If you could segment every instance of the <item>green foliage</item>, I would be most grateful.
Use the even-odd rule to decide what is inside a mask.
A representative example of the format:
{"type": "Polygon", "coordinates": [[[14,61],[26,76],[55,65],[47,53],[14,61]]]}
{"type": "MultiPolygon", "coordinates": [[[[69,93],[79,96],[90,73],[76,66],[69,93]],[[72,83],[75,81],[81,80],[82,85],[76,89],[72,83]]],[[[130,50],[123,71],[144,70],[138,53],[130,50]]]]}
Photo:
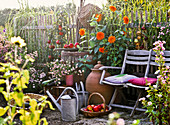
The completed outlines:
{"type": "Polygon", "coordinates": [[[106,5],[103,9],[103,11],[101,12],[103,16],[101,17],[103,18],[102,21],[98,22],[97,21],[98,17],[93,16],[91,20],[91,21],[90,25],[94,27],[95,29],[92,30],[90,34],[91,37],[90,42],[91,47],[90,50],[91,50],[90,52],[94,54],[94,58],[92,59],[101,60],[104,65],[119,66],[122,64],[121,60],[123,60],[123,54],[125,50],[127,47],[127,41],[131,40],[129,39],[124,35],[125,29],[126,28],[121,28],[121,26],[123,21],[122,19],[120,20],[116,18],[122,14],[122,11],[117,10],[114,12],[112,12],[109,8],[110,5],[106,5]],[[104,37],[102,40],[98,40],[97,37],[97,33],[100,33],[98,32],[102,32],[104,33],[104,37]],[[115,40],[111,41],[109,40],[110,38],[108,37],[115,37],[115,40]],[[103,48],[103,52],[102,50],[103,48]]]}
{"type": "Polygon", "coordinates": [[[168,124],[170,117],[170,97],[169,99],[170,91],[170,86],[169,82],[170,76],[170,70],[169,66],[166,66],[164,65],[165,63],[163,55],[163,51],[166,49],[163,46],[164,43],[165,45],[165,42],[159,40],[154,43],[155,47],[155,48],[152,49],[156,52],[156,56],[155,63],[156,61],[159,65],[159,76],[157,76],[158,79],[156,85],[149,85],[149,83],[148,82],[149,88],[148,86],[147,91],[148,95],[147,96],[140,99],[141,101],[142,99],[142,103],[147,110],[146,112],[150,118],[150,119],[153,123],[155,125],[159,124],[160,125],[164,124],[168,124]]]}
{"type": "Polygon", "coordinates": [[[40,124],[40,123],[43,119],[43,123],[46,125],[48,124],[45,118],[41,119],[40,118],[40,113],[41,115],[43,108],[47,105],[45,104],[49,104],[50,108],[53,109],[53,108],[50,102],[45,100],[48,98],[43,96],[38,100],[43,102],[38,104],[36,100],[31,98],[27,96],[24,96],[23,89],[28,87],[26,86],[29,82],[29,71],[26,69],[25,68],[27,64],[29,61],[33,62],[34,60],[28,55],[25,56],[25,61],[23,65],[22,65],[20,60],[19,59],[17,54],[18,48],[20,44],[26,45],[22,43],[23,41],[24,40],[19,37],[15,37],[10,39],[13,44],[15,44],[15,51],[10,53],[7,53],[5,59],[9,61],[6,63],[0,63],[0,72],[2,73],[0,81],[0,84],[6,84],[6,90],[5,92],[3,88],[0,88],[0,91],[4,96],[7,102],[7,106],[4,108],[0,107],[0,122],[4,124],[12,125],[14,124],[13,121],[16,115],[19,114],[20,114],[20,119],[24,125],[36,125],[37,123],[40,124]],[[25,110],[25,101],[26,99],[29,100],[29,103],[31,107],[30,110],[30,112],[25,110]],[[12,107],[11,105],[11,101],[13,100],[16,102],[15,103],[12,107]],[[20,111],[16,111],[16,106],[22,107],[18,110],[20,111]],[[5,118],[1,117],[5,114],[7,114],[7,117],[5,118]],[[12,91],[12,86],[14,86],[13,90],[12,91]],[[12,79],[12,80],[9,79],[13,78],[12,79]]]}

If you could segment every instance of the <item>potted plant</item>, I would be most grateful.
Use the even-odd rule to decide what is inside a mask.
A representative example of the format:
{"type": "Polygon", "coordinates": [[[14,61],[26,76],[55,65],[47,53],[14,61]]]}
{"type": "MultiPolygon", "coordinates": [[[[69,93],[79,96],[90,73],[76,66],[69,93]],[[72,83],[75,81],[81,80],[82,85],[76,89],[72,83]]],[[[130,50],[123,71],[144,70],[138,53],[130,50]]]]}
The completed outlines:
{"type": "Polygon", "coordinates": [[[66,85],[71,86],[73,85],[73,75],[76,74],[80,76],[82,76],[84,71],[85,70],[82,70],[78,68],[78,64],[75,64],[74,66],[74,62],[67,61],[61,60],[63,59],[59,60],[57,59],[53,62],[47,63],[47,65],[50,69],[49,75],[50,74],[51,74],[51,78],[55,78],[55,80],[57,84],[61,84],[61,83],[65,77],[66,85]]]}

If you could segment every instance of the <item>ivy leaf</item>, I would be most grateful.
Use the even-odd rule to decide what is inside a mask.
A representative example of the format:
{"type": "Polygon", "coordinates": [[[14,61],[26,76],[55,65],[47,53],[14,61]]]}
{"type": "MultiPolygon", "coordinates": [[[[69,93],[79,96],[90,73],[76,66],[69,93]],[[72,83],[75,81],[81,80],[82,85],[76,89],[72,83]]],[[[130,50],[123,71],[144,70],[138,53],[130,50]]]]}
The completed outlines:
{"type": "Polygon", "coordinates": [[[34,99],[30,99],[30,106],[31,106],[30,110],[33,112],[35,112],[37,104],[37,101],[34,99]]]}
{"type": "Polygon", "coordinates": [[[124,48],[120,46],[119,49],[119,51],[123,51],[124,49],[124,48]]]}
{"type": "Polygon", "coordinates": [[[9,108],[9,106],[4,107],[6,108],[0,107],[0,116],[3,116],[9,108]]]}
{"type": "Polygon", "coordinates": [[[94,67],[93,66],[92,64],[88,65],[90,64],[86,64],[86,67],[90,69],[94,67]]]}
{"type": "Polygon", "coordinates": [[[38,124],[39,125],[41,125],[42,121],[43,121],[44,124],[42,125],[48,125],[48,123],[46,119],[47,118],[41,118],[38,124]]]}
{"type": "Polygon", "coordinates": [[[94,50],[95,55],[99,50],[100,46],[97,46],[94,50]]]}
{"type": "Polygon", "coordinates": [[[95,33],[92,33],[89,35],[94,36],[95,36],[95,33]]]}
{"type": "Polygon", "coordinates": [[[0,79],[0,84],[2,84],[6,83],[4,79],[0,79]]]}
{"type": "Polygon", "coordinates": [[[102,54],[99,54],[98,57],[99,60],[102,56],[102,54]]]}
{"type": "Polygon", "coordinates": [[[107,26],[106,24],[100,31],[101,32],[105,31],[107,26]]]}
{"type": "Polygon", "coordinates": [[[117,61],[117,57],[115,57],[112,59],[116,62],[117,61]]]}
{"type": "Polygon", "coordinates": [[[90,41],[90,46],[93,47],[95,46],[95,42],[94,41],[90,41]]]}

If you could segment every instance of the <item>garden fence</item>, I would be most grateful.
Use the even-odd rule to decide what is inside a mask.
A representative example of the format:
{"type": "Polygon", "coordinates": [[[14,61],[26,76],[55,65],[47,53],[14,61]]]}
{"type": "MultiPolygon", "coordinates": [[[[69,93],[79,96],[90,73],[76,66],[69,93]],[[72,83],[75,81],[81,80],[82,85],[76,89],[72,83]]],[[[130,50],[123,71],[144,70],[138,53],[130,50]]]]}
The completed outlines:
{"type": "MultiPolygon", "coordinates": [[[[14,20],[14,32],[16,36],[19,35],[23,38],[24,38],[28,45],[28,50],[29,52],[38,51],[39,56],[38,61],[38,63],[44,63],[48,61],[48,48],[47,44],[48,38],[48,30],[49,30],[53,28],[53,24],[58,21],[58,17],[54,14],[50,14],[52,15],[44,15],[32,16],[30,17],[17,19],[16,17],[14,20]]],[[[127,36],[131,38],[132,42],[137,35],[136,34],[136,33],[139,29],[142,30],[138,27],[140,26],[140,27],[144,25],[148,27],[152,28],[152,26],[161,25],[161,23],[169,23],[168,11],[168,7],[167,10],[156,10],[155,11],[151,9],[151,10],[146,11],[140,10],[142,11],[136,10],[130,10],[130,11],[126,9],[124,13],[122,13],[121,17],[118,17],[122,20],[125,15],[129,17],[130,21],[127,27],[127,36]]],[[[77,15],[65,15],[67,19],[67,21],[63,24],[62,25],[66,27],[66,33],[65,37],[66,41],[65,42],[66,44],[71,43],[80,42],[79,29],[81,27],[82,27],[79,21],[78,20],[77,15]]],[[[155,32],[151,32],[149,35],[151,41],[149,41],[151,45],[152,44],[156,38],[154,40],[152,37],[157,34],[159,33],[155,30],[155,32]]],[[[88,47],[89,43],[85,43],[84,47],[88,47]]],[[[117,27],[117,25],[115,25],[115,30],[117,27]]]]}

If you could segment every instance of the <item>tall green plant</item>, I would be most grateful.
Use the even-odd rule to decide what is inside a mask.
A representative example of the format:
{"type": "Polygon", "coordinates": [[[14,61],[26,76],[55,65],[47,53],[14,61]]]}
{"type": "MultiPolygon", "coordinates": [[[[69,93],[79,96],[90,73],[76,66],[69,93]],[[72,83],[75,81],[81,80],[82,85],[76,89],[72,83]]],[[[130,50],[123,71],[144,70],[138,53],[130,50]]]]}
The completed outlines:
{"type": "Polygon", "coordinates": [[[49,104],[50,108],[53,109],[53,108],[50,102],[45,99],[48,98],[43,96],[39,101],[43,101],[42,103],[38,104],[36,100],[31,98],[27,96],[24,96],[23,89],[28,87],[26,86],[29,82],[29,71],[26,69],[25,68],[27,64],[30,60],[32,62],[34,61],[30,56],[26,55],[24,64],[22,65],[20,60],[18,58],[17,52],[19,47],[23,48],[22,47],[26,46],[26,44],[23,39],[22,39],[19,37],[12,37],[11,40],[12,43],[15,44],[15,49],[14,53],[7,53],[6,56],[7,63],[0,63],[0,72],[4,74],[1,75],[0,84],[5,84],[6,86],[6,92],[1,86],[0,91],[4,96],[7,102],[7,106],[5,108],[1,107],[0,108],[0,123],[6,125],[12,125],[14,124],[13,121],[16,115],[19,114],[20,114],[20,119],[24,125],[36,125],[37,123],[40,124],[42,120],[43,122],[44,120],[44,124],[47,125],[47,122],[45,118],[40,119],[40,116],[44,107],[47,105],[45,104],[49,104]],[[31,107],[29,112],[25,110],[25,99],[29,99],[29,103],[31,107]],[[23,107],[18,111],[16,111],[16,106],[23,107]],[[14,102],[15,100],[15,105],[13,106],[11,106],[12,99],[14,102]],[[3,116],[6,112],[7,116],[6,118],[2,118],[1,116],[3,116]],[[12,88],[13,84],[15,86],[13,90],[12,92],[12,88]],[[12,80],[9,79],[13,78],[12,79],[12,80]]]}
{"type": "Polygon", "coordinates": [[[154,125],[161,125],[166,124],[166,125],[170,124],[170,86],[169,82],[170,76],[170,68],[169,66],[165,66],[165,62],[164,51],[165,49],[163,45],[164,43],[165,45],[165,41],[161,41],[159,40],[154,43],[155,47],[153,49],[156,53],[155,63],[156,61],[159,65],[159,68],[158,68],[160,72],[158,76],[157,77],[158,79],[156,85],[150,85],[150,83],[148,83],[149,87],[147,89],[148,96],[141,98],[140,99],[144,105],[145,108],[147,108],[147,110],[146,112],[150,118],[154,125]]]}
{"type": "Polygon", "coordinates": [[[90,35],[91,37],[89,41],[90,41],[90,48],[92,54],[93,52],[94,56],[93,60],[100,60],[106,65],[118,66],[122,63],[124,50],[127,48],[127,41],[131,40],[127,38],[125,34],[126,34],[126,27],[122,28],[123,25],[125,24],[125,25],[129,23],[129,18],[126,16],[124,16],[124,20],[120,19],[122,18],[118,18],[122,13],[123,12],[121,9],[117,8],[116,7],[109,4],[104,7],[102,12],[99,14],[92,17],[90,25],[95,28],[91,31],[90,35]]]}

